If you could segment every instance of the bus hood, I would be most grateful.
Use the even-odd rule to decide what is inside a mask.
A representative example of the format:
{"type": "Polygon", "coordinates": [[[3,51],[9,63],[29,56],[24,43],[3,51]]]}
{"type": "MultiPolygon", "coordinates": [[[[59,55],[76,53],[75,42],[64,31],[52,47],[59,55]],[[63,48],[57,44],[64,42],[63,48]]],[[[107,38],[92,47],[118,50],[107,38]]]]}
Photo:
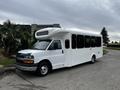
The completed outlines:
{"type": "Polygon", "coordinates": [[[21,53],[26,54],[31,53],[31,54],[44,52],[44,50],[40,50],[32,49],[24,49],[26,50],[22,50],[17,53],[21,53]]]}

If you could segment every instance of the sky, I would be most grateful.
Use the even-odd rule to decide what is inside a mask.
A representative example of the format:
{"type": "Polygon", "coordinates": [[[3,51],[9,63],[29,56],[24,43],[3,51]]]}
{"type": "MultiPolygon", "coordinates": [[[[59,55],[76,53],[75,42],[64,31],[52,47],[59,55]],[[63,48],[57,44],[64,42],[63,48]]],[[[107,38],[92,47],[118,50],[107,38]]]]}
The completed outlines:
{"type": "Polygon", "coordinates": [[[100,33],[103,27],[106,27],[106,29],[108,32],[109,37],[111,40],[115,40],[120,41],[120,0],[1,0],[0,3],[0,23],[2,23],[8,19],[15,23],[28,24],[52,24],[57,23],[61,24],[62,27],[67,28],[72,28],[83,29],[94,32],[100,33]]]}

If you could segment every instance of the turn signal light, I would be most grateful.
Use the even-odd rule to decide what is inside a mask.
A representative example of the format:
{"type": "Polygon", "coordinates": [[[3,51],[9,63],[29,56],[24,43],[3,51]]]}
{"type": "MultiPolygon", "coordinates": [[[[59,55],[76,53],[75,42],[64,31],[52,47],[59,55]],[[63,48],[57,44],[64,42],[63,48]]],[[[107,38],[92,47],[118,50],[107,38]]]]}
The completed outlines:
{"type": "Polygon", "coordinates": [[[23,62],[26,64],[33,64],[35,62],[32,60],[24,60],[23,62]]]}

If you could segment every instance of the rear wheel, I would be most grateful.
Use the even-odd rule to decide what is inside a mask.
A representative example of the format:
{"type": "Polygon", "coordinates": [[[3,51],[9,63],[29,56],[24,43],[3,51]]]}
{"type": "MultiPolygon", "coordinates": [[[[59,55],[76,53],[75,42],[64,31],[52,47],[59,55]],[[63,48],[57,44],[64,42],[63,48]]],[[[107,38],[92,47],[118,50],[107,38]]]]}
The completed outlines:
{"type": "Polygon", "coordinates": [[[96,57],[94,56],[92,56],[91,61],[92,64],[95,63],[96,59],[96,57]]]}
{"type": "Polygon", "coordinates": [[[39,64],[36,72],[37,72],[37,75],[44,76],[45,76],[49,73],[50,69],[49,64],[45,62],[43,62],[39,64]]]}

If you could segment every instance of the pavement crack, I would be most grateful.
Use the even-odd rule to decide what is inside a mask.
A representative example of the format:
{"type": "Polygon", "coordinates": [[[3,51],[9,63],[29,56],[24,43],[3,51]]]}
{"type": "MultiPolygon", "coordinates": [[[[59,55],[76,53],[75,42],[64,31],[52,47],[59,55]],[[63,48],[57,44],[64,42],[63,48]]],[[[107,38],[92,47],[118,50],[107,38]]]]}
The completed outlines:
{"type": "MultiPolygon", "coordinates": [[[[23,75],[16,73],[16,75],[17,75],[24,80],[30,84],[31,85],[21,84],[20,84],[16,86],[15,84],[15,87],[19,88],[22,87],[28,87],[32,89],[30,90],[37,89],[44,90],[48,88],[46,87],[41,85],[37,86],[32,82],[26,79],[23,75]]],[[[12,84],[12,86],[13,86],[13,85],[12,84]]]]}

